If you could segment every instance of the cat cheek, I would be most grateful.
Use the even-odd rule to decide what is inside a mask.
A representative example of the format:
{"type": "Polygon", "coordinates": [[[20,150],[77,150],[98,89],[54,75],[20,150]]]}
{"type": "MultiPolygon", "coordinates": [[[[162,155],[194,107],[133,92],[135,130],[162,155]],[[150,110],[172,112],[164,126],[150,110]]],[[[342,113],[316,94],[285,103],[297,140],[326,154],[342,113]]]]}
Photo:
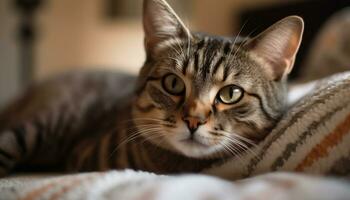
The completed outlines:
{"type": "Polygon", "coordinates": [[[232,109],[235,105],[231,105],[220,103],[219,103],[215,105],[216,111],[219,112],[223,112],[223,111],[232,109]]]}

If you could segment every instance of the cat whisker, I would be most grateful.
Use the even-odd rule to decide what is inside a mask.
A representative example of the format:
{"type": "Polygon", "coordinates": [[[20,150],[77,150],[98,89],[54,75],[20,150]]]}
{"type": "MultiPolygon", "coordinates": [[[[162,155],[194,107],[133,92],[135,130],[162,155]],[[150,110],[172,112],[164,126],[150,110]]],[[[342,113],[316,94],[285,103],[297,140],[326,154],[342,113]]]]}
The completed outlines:
{"type": "Polygon", "coordinates": [[[243,141],[252,146],[256,147],[257,145],[254,141],[240,135],[232,132],[230,132],[223,130],[217,130],[216,132],[221,134],[227,137],[227,135],[238,138],[239,139],[243,141]]]}
{"type": "Polygon", "coordinates": [[[226,136],[226,138],[230,140],[243,147],[244,148],[246,148],[242,150],[244,150],[249,149],[248,145],[247,145],[239,138],[234,135],[230,135],[232,136],[226,136]]]}
{"type": "Polygon", "coordinates": [[[231,142],[230,140],[228,146],[234,149],[238,152],[237,155],[239,159],[240,159],[242,163],[245,163],[245,161],[243,161],[242,154],[242,150],[245,152],[246,149],[237,143],[237,141],[235,141],[231,140],[231,142]]]}
{"type": "MultiPolygon", "coordinates": [[[[248,42],[248,39],[247,40],[241,43],[238,47],[233,56],[232,60],[235,60],[238,52],[239,52],[240,48],[248,42]]],[[[248,38],[252,35],[251,34],[255,31],[255,29],[249,33],[247,37],[248,38]]]]}
{"type": "Polygon", "coordinates": [[[124,124],[131,122],[145,123],[150,124],[152,122],[157,122],[164,123],[164,125],[170,125],[172,124],[162,119],[145,118],[136,118],[134,119],[127,120],[120,122],[124,124]]]}
{"type": "Polygon", "coordinates": [[[187,55],[189,58],[190,52],[191,42],[192,36],[189,30],[191,30],[190,25],[186,19],[187,23],[186,21],[185,25],[187,28],[188,33],[187,34],[187,44],[188,42],[187,47],[187,55]]]}
{"type": "Polygon", "coordinates": [[[158,121],[162,119],[152,118],[132,118],[134,119],[124,120],[128,122],[129,121],[142,120],[154,121],[158,121]]]}
{"type": "MultiPolygon", "coordinates": [[[[248,147],[247,145],[243,143],[239,140],[241,138],[234,138],[227,136],[225,136],[226,138],[227,139],[233,143],[240,146],[241,149],[245,152],[251,153],[254,156],[258,155],[257,154],[253,149],[248,147]]],[[[231,136],[235,137],[238,135],[233,135],[231,136]]]]}
{"type": "Polygon", "coordinates": [[[129,134],[132,134],[130,135],[123,140],[123,141],[118,144],[116,148],[112,151],[110,157],[121,147],[126,144],[142,136],[143,136],[143,132],[142,131],[151,131],[151,129],[156,128],[162,129],[159,127],[149,127],[148,129],[146,128],[141,129],[143,130],[141,131],[137,129],[137,130],[129,134]]]}
{"type": "Polygon", "coordinates": [[[170,68],[159,66],[161,67],[156,68],[159,70],[163,70],[164,72],[168,72],[172,70],[170,68]]]}
{"type": "Polygon", "coordinates": [[[170,45],[169,47],[174,51],[175,51],[175,52],[177,55],[178,56],[181,58],[184,58],[185,55],[184,54],[183,49],[178,41],[177,43],[176,41],[176,45],[178,48],[175,47],[170,45]]]}
{"type": "Polygon", "coordinates": [[[162,139],[163,140],[165,135],[163,134],[161,130],[157,130],[159,131],[154,131],[150,133],[152,134],[146,133],[144,138],[142,142],[143,143],[148,140],[162,139]]]}
{"type": "Polygon", "coordinates": [[[113,154],[124,145],[134,140],[139,137],[140,137],[140,134],[139,133],[135,133],[131,135],[118,144],[115,148],[110,154],[108,158],[108,159],[112,158],[113,154]]]}
{"type": "Polygon", "coordinates": [[[162,127],[156,126],[144,126],[142,127],[138,127],[137,126],[138,130],[136,130],[142,134],[148,131],[159,130],[163,130],[162,127]]]}
{"type": "Polygon", "coordinates": [[[166,126],[171,125],[173,124],[162,123],[158,123],[160,124],[138,124],[136,125],[138,129],[139,128],[156,127],[160,127],[165,128],[161,126],[166,126]]]}
{"type": "Polygon", "coordinates": [[[121,146],[130,142],[138,137],[142,136],[141,135],[140,131],[137,129],[135,130],[128,135],[123,141],[118,144],[117,148],[119,148],[121,146]]]}
{"type": "Polygon", "coordinates": [[[192,38],[188,37],[188,41],[187,50],[187,57],[190,57],[191,41],[191,39],[192,38]]]}
{"type": "Polygon", "coordinates": [[[233,144],[239,148],[239,151],[240,149],[243,153],[244,152],[250,148],[239,140],[235,138],[227,137],[226,139],[228,140],[233,144]]]}
{"type": "Polygon", "coordinates": [[[133,132],[138,128],[156,127],[157,126],[168,126],[168,124],[164,123],[151,123],[147,122],[141,123],[143,122],[138,122],[138,123],[134,125],[136,126],[125,127],[125,130],[130,134],[132,132],[133,132]]]}
{"type": "Polygon", "coordinates": [[[258,147],[257,146],[253,141],[249,139],[234,133],[232,133],[222,130],[218,131],[217,132],[222,134],[222,137],[226,138],[231,143],[238,146],[242,151],[252,154],[254,156],[258,155],[257,154],[254,150],[255,149],[251,148],[244,143],[242,142],[245,142],[250,145],[254,147],[258,147]]]}
{"type": "Polygon", "coordinates": [[[180,60],[177,58],[171,57],[167,57],[172,60],[176,63],[175,66],[178,70],[181,70],[181,60],[180,60]]]}
{"type": "MultiPolygon", "coordinates": [[[[178,54],[178,55],[180,59],[174,59],[178,62],[175,63],[177,63],[176,67],[178,70],[182,70],[181,67],[181,63],[186,59],[186,55],[184,51],[184,49],[181,42],[177,42],[176,44],[179,50],[180,50],[180,54],[178,54]]],[[[189,48],[187,51],[187,57],[189,54],[189,48]]],[[[177,48],[173,47],[174,50],[177,48]]]]}
{"type": "Polygon", "coordinates": [[[181,52],[181,55],[179,55],[183,58],[185,58],[184,50],[181,44],[180,43],[176,43],[179,48],[181,52]]]}
{"type": "Polygon", "coordinates": [[[155,127],[157,128],[153,128],[145,130],[141,130],[139,133],[143,136],[143,140],[140,142],[142,143],[146,142],[148,140],[153,140],[161,138],[163,141],[164,137],[164,134],[162,134],[163,129],[159,127],[155,127]]]}
{"type": "MultiPolygon", "coordinates": [[[[225,151],[223,152],[221,148],[215,148],[214,150],[214,154],[219,156],[219,158],[223,158],[221,159],[225,160],[227,156],[225,151]]],[[[221,143],[220,144],[221,146],[221,143]]]]}
{"type": "Polygon", "coordinates": [[[161,130],[165,129],[158,124],[153,124],[151,125],[136,125],[137,131],[142,132],[152,130],[161,130]]]}
{"type": "Polygon", "coordinates": [[[233,46],[230,51],[228,55],[227,61],[229,61],[231,59],[232,53],[234,48],[233,48],[235,45],[237,41],[237,38],[240,37],[241,32],[243,31],[246,24],[247,24],[248,20],[243,24],[243,25],[235,38],[233,44],[233,46]]]}
{"type": "MultiPolygon", "coordinates": [[[[238,33],[239,34],[235,37],[234,44],[236,44],[237,40],[237,38],[241,37],[240,36],[240,35],[244,29],[244,28],[248,22],[250,20],[246,20],[245,22],[238,33]]],[[[231,50],[230,55],[233,55],[231,53],[233,52],[231,50]]],[[[239,49],[239,48],[235,51],[237,52],[239,49]]],[[[249,37],[251,33],[247,36],[249,37]]],[[[243,43],[242,41],[241,45],[243,43]]],[[[236,54],[235,52],[234,56],[236,54]]]]}
{"type": "Polygon", "coordinates": [[[227,145],[226,143],[222,142],[219,143],[224,147],[224,150],[234,156],[238,156],[237,157],[242,164],[244,164],[247,162],[241,157],[240,153],[235,147],[231,145],[227,145]]]}
{"type": "Polygon", "coordinates": [[[245,142],[250,145],[254,147],[257,147],[257,145],[254,141],[247,138],[239,135],[237,134],[232,134],[232,136],[237,138],[243,141],[244,142],[245,142]]]}

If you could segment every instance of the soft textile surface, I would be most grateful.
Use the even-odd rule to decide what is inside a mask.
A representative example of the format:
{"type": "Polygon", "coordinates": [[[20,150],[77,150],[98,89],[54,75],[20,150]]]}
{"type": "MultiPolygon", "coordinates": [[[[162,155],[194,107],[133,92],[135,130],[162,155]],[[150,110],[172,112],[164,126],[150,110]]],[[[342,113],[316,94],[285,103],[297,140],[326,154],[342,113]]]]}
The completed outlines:
{"type": "Polygon", "coordinates": [[[236,179],[278,170],[304,172],[322,174],[345,175],[349,174],[350,170],[350,72],[335,75],[316,83],[317,87],[312,94],[305,97],[291,108],[268,137],[258,146],[244,155],[236,158],[221,166],[214,167],[213,169],[207,170],[207,173],[217,175],[226,178],[236,179]]]}
{"type": "MultiPolygon", "coordinates": [[[[314,178],[303,175],[275,173],[256,177],[242,181],[230,182],[207,176],[196,176],[192,175],[175,177],[167,176],[159,176],[142,172],[125,171],[119,172],[115,172],[69,175],[51,178],[33,177],[21,177],[9,178],[0,180],[0,199],[350,199],[349,184],[340,178],[334,179],[324,178],[314,178]]],[[[277,126],[264,141],[247,153],[233,159],[222,165],[205,170],[205,173],[235,180],[273,171],[294,171],[320,174],[325,175],[330,174],[344,177],[350,173],[350,71],[330,77],[315,84],[316,89],[293,106],[289,110],[277,126]]]]}
{"type": "Polygon", "coordinates": [[[210,199],[231,200],[264,200],[297,199],[324,200],[328,199],[337,200],[349,199],[350,195],[349,188],[350,184],[337,180],[329,179],[325,180],[320,178],[280,173],[273,174],[269,174],[233,183],[216,178],[200,175],[190,175],[174,177],[168,176],[159,176],[143,172],[125,171],[120,172],[113,171],[105,173],[93,173],[74,175],[68,175],[59,177],[43,179],[37,178],[30,184],[24,180],[20,185],[21,179],[8,179],[0,181],[3,184],[7,182],[8,186],[0,188],[1,200],[21,199],[22,200],[45,199],[72,199],[76,200],[83,199],[89,199],[93,200],[100,199],[147,200],[153,199],[176,200],[195,199],[206,200],[210,199]]]}

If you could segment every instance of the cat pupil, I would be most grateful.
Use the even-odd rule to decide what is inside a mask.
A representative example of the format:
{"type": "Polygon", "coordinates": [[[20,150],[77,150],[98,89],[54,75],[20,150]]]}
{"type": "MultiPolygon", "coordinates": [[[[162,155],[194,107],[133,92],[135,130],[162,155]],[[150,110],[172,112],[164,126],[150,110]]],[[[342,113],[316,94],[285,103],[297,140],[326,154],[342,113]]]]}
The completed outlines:
{"type": "Polygon", "coordinates": [[[233,99],[233,95],[234,91],[236,92],[236,90],[235,90],[231,88],[229,91],[229,98],[232,99],[233,99]]]}
{"type": "Polygon", "coordinates": [[[172,88],[175,89],[175,87],[177,84],[177,80],[174,76],[172,83],[172,88]]]}

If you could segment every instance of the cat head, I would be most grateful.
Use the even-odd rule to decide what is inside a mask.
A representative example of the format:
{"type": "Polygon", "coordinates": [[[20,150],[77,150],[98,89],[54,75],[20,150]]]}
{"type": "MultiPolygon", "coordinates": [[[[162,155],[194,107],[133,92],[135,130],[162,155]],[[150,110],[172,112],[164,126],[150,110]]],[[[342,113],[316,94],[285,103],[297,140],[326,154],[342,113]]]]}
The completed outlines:
{"type": "Polygon", "coordinates": [[[184,24],[169,5],[163,0],[144,0],[143,21],[145,36],[146,61],[140,73],[136,95],[132,110],[134,122],[138,129],[138,133],[156,145],[175,151],[189,157],[202,158],[210,158],[229,153],[235,154],[248,148],[253,143],[263,139],[283,113],[286,105],[286,77],[291,70],[301,41],[303,29],[303,21],[300,17],[292,16],[283,19],[252,39],[230,38],[209,35],[191,32],[184,24]]]}

